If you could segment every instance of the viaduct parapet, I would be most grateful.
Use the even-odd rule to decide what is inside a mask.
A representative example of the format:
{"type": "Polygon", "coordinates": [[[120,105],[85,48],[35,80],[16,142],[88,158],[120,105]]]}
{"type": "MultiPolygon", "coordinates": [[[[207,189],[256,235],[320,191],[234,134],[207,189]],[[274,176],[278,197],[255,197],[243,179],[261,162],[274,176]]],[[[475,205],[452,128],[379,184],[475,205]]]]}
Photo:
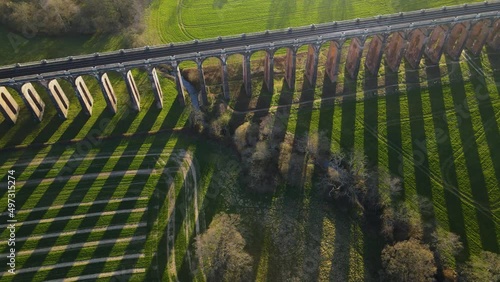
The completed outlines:
{"type": "Polygon", "coordinates": [[[500,50],[500,2],[486,2],[475,4],[469,4],[359,19],[263,32],[233,37],[221,37],[207,40],[125,50],[101,54],[96,54],[0,67],[0,110],[7,120],[16,123],[19,113],[19,106],[13,98],[11,92],[18,92],[36,120],[42,121],[45,105],[33,84],[38,83],[46,89],[61,118],[67,118],[69,107],[69,99],[59,84],[59,80],[66,80],[72,85],[82,109],[86,114],[91,115],[94,99],[82,75],[90,75],[96,79],[110,111],[115,114],[117,110],[117,97],[108,76],[109,72],[119,72],[126,83],[132,107],[139,112],[141,96],[131,71],[136,68],[147,69],[158,108],[163,108],[163,94],[157,70],[159,65],[165,64],[171,66],[179,101],[185,103],[183,80],[180,73],[179,64],[186,61],[194,61],[197,65],[201,88],[198,104],[207,103],[207,94],[202,65],[207,58],[216,57],[221,62],[223,96],[229,98],[229,78],[227,60],[230,55],[239,54],[243,55],[243,85],[248,96],[252,94],[250,63],[251,55],[258,51],[265,51],[264,84],[269,91],[274,91],[274,59],[276,50],[286,47],[285,78],[288,88],[293,89],[295,85],[297,64],[297,51],[303,46],[307,46],[307,57],[305,65],[305,76],[310,86],[316,85],[321,45],[329,43],[325,68],[325,74],[331,82],[337,81],[340,67],[344,67],[346,76],[356,80],[362,60],[363,50],[367,45],[363,64],[369,73],[376,75],[382,62],[392,71],[397,71],[404,59],[411,68],[417,68],[423,56],[430,64],[437,64],[443,55],[457,61],[464,49],[474,56],[479,55],[485,46],[494,50],[500,50]],[[345,65],[340,66],[342,51],[347,50],[345,65]],[[347,43],[348,48],[342,48],[347,43]]]}

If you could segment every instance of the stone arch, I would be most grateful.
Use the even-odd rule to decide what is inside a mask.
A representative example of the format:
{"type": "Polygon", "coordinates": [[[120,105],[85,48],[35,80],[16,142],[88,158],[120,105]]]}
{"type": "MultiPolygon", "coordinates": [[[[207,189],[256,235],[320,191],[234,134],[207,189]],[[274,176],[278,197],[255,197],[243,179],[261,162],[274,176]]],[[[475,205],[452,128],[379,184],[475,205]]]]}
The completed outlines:
{"type": "Polygon", "coordinates": [[[395,31],[390,34],[387,40],[386,47],[384,51],[385,57],[385,63],[392,72],[398,72],[400,64],[404,54],[407,44],[405,37],[405,34],[401,31],[395,31]]]}
{"type": "Polygon", "coordinates": [[[276,90],[281,92],[286,91],[290,89],[288,84],[287,75],[291,75],[292,71],[294,67],[293,62],[292,63],[293,57],[288,57],[289,50],[292,50],[288,47],[282,47],[274,50],[273,55],[273,59],[274,63],[273,66],[274,86],[276,90]],[[281,88],[278,87],[281,85],[281,88]]]}
{"type": "Polygon", "coordinates": [[[449,30],[448,26],[444,25],[437,25],[432,31],[426,43],[426,48],[425,46],[424,52],[426,56],[431,64],[438,64],[440,60],[445,44],[447,40],[449,30]]]}
{"type": "Polygon", "coordinates": [[[0,86],[0,111],[5,118],[7,120],[14,124],[16,123],[19,115],[20,109],[19,103],[15,100],[13,96],[7,87],[0,86]]]}
{"type": "Polygon", "coordinates": [[[242,68],[243,72],[243,82],[245,86],[245,89],[249,91],[248,96],[253,92],[259,95],[262,94],[266,95],[270,93],[272,94],[274,90],[273,83],[271,82],[271,78],[273,70],[271,70],[274,64],[274,52],[270,52],[265,49],[260,49],[258,50],[254,50],[245,56],[244,55],[244,59],[242,68]],[[251,61],[247,62],[248,58],[251,61]]]}
{"type": "Polygon", "coordinates": [[[495,50],[500,50],[500,19],[496,19],[492,25],[489,37],[488,36],[487,42],[489,47],[495,50]]]}
{"type": "Polygon", "coordinates": [[[425,45],[427,41],[427,30],[425,29],[418,28],[412,30],[407,33],[408,45],[405,54],[405,58],[408,64],[415,70],[420,64],[421,59],[423,54],[425,45]]]}
{"type": "Polygon", "coordinates": [[[489,35],[491,20],[487,19],[484,19],[472,24],[469,34],[468,38],[465,44],[467,50],[475,56],[478,56],[482,49],[489,35]]]}
{"type": "Polygon", "coordinates": [[[387,34],[377,34],[367,39],[367,47],[365,59],[364,66],[367,72],[371,75],[376,76],[378,73],[381,64],[382,58],[386,43],[387,38],[387,34]]]}
{"type": "Polygon", "coordinates": [[[33,116],[38,122],[42,121],[45,111],[46,107],[46,103],[41,96],[48,95],[46,91],[38,81],[30,82],[25,83],[20,86],[20,93],[26,106],[31,112],[33,116]]]}
{"type": "Polygon", "coordinates": [[[203,58],[200,62],[203,72],[203,76],[205,83],[207,95],[212,96],[214,95],[212,94],[225,93],[230,90],[224,87],[224,83],[228,83],[227,79],[224,79],[224,68],[227,68],[227,61],[218,56],[211,56],[203,58]]]}
{"type": "Polygon", "coordinates": [[[57,79],[53,79],[43,84],[46,84],[44,85],[48,90],[49,95],[58,112],[59,116],[67,120],[69,108],[70,103],[65,91],[63,90],[61,85],[60,84],[57,79]]]}
{"type": "Polygon", "coordinates": [[[325,65],[325,71],[326,75],[332,83],[336,83],[339,75],[342,56],[342,49],[344,41],[334,40],[330,40],[325,65]]]}
{"type": "Polygon", "coordinates": [[[450,31],[445,50],[447,55],[453,60],[457,60],[459,59],[467,39],[469,31],[470,25],[467,21],[464,23],[458,23],[453,26],[450,31]]]}
{"type": "Polygon", "coordinates": [[[335,92],[335,85],[331,81],[327,73],[327,67],[326,67],[328,59],[329,52],[331,41],[325,41],[320,44],[319,49],[319,54],[317,72],[317,88],[322,88],[322,95],[333,95],[335,92]]]}

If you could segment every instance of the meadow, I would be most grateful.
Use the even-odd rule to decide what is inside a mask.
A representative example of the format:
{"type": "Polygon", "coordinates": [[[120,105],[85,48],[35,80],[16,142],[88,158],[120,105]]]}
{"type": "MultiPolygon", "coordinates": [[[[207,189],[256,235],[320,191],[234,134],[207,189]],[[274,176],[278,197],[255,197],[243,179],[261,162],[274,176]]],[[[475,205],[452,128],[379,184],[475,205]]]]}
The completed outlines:
{"type": "MultiPolygon", "coordinates": [[[[0,175],[4,186],[8,169],[15,169],[16,180],[18,273],[14,276],[3,273],[1,281],[48,281],[66,277],[120,281],[187,280],[194,267],[193,238],[207,227],[215,213],[222,211],[241,214],[247,226],[256,228],[247,248],[255,260],[255,281],[274,281],[296,277],[307,280],[338,281],[376,280],[380,262],[380,237],[324,200],[314,185],[314,175],[303,174],[306,185],[300,189],[282,186],[272,197],[249,195],[239,180],[240,168],[237,154],[228,146],[195,134],[188,129],[191,107],[178,104],[174,83],[164,75],[160,80],[165,96],[164,109],[156,109],[146,72],[135,70],[134,75],[141,93],[141,110],[138,114],[128,108],[129,100],[124,83],[117,74],[110,74],[120,103],[115,117],[107,111],[105,101],[94,78],[85,77],[95,101],[93,116],[83,114],[69,84],[61,82],[72,104],[68,120],[59,119],[46,91],[37,87],[48,108],[40,125],[34,122],[18,95],[14,96],[21,106],[20,118],[14,127],[0,116],[0,175]]],[[[402,64],[398,73],[387,72],[383,66],[376,77],[366,75],[363,66],[355,83],[341,76],[339,85],[328,84],[320,67],[317,88],[304,87],[303,60],[299,62],[296,91],[284,88],[282,73],[276,76],[274,94],[263,91],[261,76],[252,79],[254,93],[251,101],[245,100],[241,88],[241,63],[236,60],[231,64],[236,74],[231,77],[231,122],[237,123],[254,118],[255,110],[261,115],[282,111],[290,113],[286,130],[297,135],[318,131],[325,132],[330,139],[332,150],[362,151],[373,171],[386,171],[402,180],[405,200],[423,216],[424,223],[459,234],[466,248],[459,261],[485,250],[500,252],[500,87],[500,54],[485,50],[478,59],[463,55],[460,62],[452,62],[443,57],[439,66],[427,66],[423,59],[420,69],[412,70],[402,64]]],[[[191,1],[151,1],[143,40],[155,44],[226,35],[380,14],[387,12],[459,4],[455,1],[412,2],[384,1],[191,1]]],[[[8,43],[0,46],[0,62],[9,63],[123,48],[125,42],[121,36],[77,36],[69,38],[52,38],[36,35],[14,53],[8,43]]],[[[2,188],[0,195],[2,238],[7,238],[8,230],[4,229],[6,190],[2,188]]],[[[207,88],[217,96],[221,83],[215,80],[207,88]]],[[[8,31],[0,29],[0,41],[5,42],[8,31]]],[[[257,58],[254,62],[254,72],[260,72],[257,58]]],[[[1,250],[3,264],[7,249],[5,245],[1,250]]]]}

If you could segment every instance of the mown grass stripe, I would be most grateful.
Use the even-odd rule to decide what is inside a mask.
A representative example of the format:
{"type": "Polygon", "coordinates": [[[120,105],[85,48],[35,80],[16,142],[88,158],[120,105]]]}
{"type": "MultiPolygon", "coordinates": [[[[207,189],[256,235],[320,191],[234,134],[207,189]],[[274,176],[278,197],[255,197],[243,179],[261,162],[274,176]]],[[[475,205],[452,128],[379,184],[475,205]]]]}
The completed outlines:
{"type": "MultiPolygon", "coordinates": [[[[18,227],[21,225],[27,225],[43,223],[58,221],[69,220],[79,219],[84,218],[100,216],[117,215],[115,214],[132,213],[143,212],[147,210],[147,208],[139,208],[135,209],[131,209],[115,211],[101,212],[85,214],[73,216],[64,216],[55,218],[36,220],[29,221],[23,222],[19,222],[15,225],[18,227]]],[[[3,223],[0,227],[1,228],[5,228],[9,225],[3,223]]]]}
{"type": "Polygon", "coordinates": [[[133,274],[145,273],[145,268],[136,268],[132,269],[119,271],[109,272],[97,274],[93,274],[73,277],[64,279],[65,280],[58,279],[46,281],[47,282],[51,282],[62,281],[69,282],[85,280],[97,279],[101,278],[116,277],[114,276],[133,274]]]}
{"type": "Polygon", "coordinates": [[[96,241],[66,245],[53,247],[43,248],[33,250],[29,250],[23,251],[17,253],[18,256],[45,253],[70,250],[90,247],[107,245],[112,244],[124,243],[133,241],[134,242],[139,242],[146,239],[145,235],[140,236],[130,237],[124,238],[112,239],[96,241]]]}
{"type": "MultiPolygon", "coordinates": [[[[116,203],[132,201],[139,201],[146,200],[149,198],[147,197],[129,197],[120,199],[103,200],[99,200],[91,202],[75,203],[60,205],[53,206],[41,207],[30,209],[23,209],[18,211],[17,214],[22,214],[41,211],[48,210],[61,209],[71,207],[86,206],[90,206],[99,204],[112,203],[116,203]]],[[[5,212],[0,215],[7,215],[8,213],[9,212],[5,212]]]]}
{"type": "Polygon", "coordinates": [[[122,177],[127,175],[148,174],[154,173],[156,169],[142,169],[138,170],[115,171],[109,172],[93,173],[81,175],[71,175],[52,178],[47,178],[40,181],[36,179],[25,181],[18,181],[18,186],[24,186],[33,182],[37,182],[37,185],[41,183],[51,183],[62,181],[72,180],[79,181],[87,179],[109,178],[110,177],[122,177]]]}
{"type": "Polygon", "coordinates": [[[141,222],[142,223],[111,226],[95,228],[83,229],[65,232],[53,233],[46,234],[35,236],[16,238],[16,241],[20,242],[24,241],[37,240],[52,238],[57,237],[71,236],[76,234],[80,234],[98,232],[117,230],[128,229],[133,229],[147,226],[147,223],[141,222]]]}
{"type": "Polygon", "coordinates": [[[15,272],[18,274],[30,272],[47,271],[59,268],[62,268],[72,266],[82,266],[97,263],[119,261],[129,259],[144,258],[144,254],[130,254],[128,255],[119,256],[117,257],[99,258],[87,260],[70,262],[44,266],[38,267],[32,267],[19,270],[15,272]]]}

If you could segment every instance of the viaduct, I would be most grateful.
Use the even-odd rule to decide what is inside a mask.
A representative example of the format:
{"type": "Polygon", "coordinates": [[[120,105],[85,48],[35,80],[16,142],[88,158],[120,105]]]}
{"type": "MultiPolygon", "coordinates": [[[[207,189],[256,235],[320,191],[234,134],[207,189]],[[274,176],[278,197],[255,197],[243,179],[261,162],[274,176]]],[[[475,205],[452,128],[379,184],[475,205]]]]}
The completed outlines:
{"type": "Polygon", "coordinates": [[[82,75],[90,75],[97,79],[110,111],[117,113],[117,99],[107,74],[112,71],[120,73],[125,81],[134,109],[140,111],[140,94],[131,71],[135,68],[147,69],[158,108],[163,106],[163,95],[156,69],[161,63],[173,67],[178,99],[183,103],[185,98],[179,64],[185,61],[193,61],[197,63],[201,85],[201,91],[198,98],[200,104],[206,103],[206,90],[202,65],[203,61],[210,57],[219,58],[221,65],[224,98],[229,98],[227,59],[232,54],[243,54],[243,81],[245,92],[251,96],[250,56],[255,52],[265,50],[264,84],[268,89],[273,90],[273,79],[274,53],[281,48],[286,48],[285,80],[291,90],[295,84],[297,50],[302,46],[308,46],[305,75],[310,85],[316,84],[321,44],[329,43],[325,73],[332,82],[336,81],[340,67],[344,67],[346,76],[355,79],[358,73],[364,46],[368,47],[364,60],[365,68],[372,74],[376,75],[383,59],[391,71],[397,71],[403,59],[410,66],[417,69],[423,56],[432,64],[437,64],[443,54],[454,60],[459,60],[463,49],[475,56],[479,55],[485,45],[494,50],[500,50],[500,2],[486,2],[475,4],[469,4],[359,19],[249,34],[236,37],[220,37],[213,39],[117,51],[103,54],[95,54],[0,67],[0,110],[8,121],[16,123],[19,113],[19,107],[10,92],[17,92],[37,121],[42,121],[45,105],[32,83],[38,83],[45,87],[61,118],[66,118],[69,110],[69,101],[58,81],[62,79],[70,82],[85,114],[92,115],[93,97],[86,85],[82,75]],[[348,44],[345,64],[341,65],[340,61],[343,44],[348,44]]]}

